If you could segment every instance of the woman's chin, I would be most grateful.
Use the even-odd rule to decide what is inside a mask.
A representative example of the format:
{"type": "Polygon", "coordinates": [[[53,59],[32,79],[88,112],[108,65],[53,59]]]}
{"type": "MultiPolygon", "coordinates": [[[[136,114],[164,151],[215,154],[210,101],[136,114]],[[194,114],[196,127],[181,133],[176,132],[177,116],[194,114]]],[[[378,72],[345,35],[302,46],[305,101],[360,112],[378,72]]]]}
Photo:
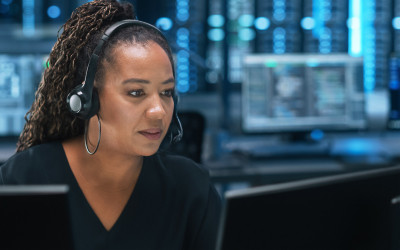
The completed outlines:
{"type": "Polygon", "coordinates": [[[147,156],[151,156],[157,153],[159,148],[159,146],[155,147],[154,145],[153,147],[145,148],[142,150],[140,150],[139,155],[147,157],[147,156]]]}

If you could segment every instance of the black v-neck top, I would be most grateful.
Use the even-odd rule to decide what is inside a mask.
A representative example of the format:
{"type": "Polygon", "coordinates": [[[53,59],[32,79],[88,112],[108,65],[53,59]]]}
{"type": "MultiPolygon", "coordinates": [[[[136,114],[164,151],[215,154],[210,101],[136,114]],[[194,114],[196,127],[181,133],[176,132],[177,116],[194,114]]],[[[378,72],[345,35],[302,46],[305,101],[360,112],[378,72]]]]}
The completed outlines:
{"type": "Polygon", "coordinates": [[[64,151],[61,142],[53,142],[35,146],[14,155],[6,163],[0,167],[0,184],[68,184],[72,228],[75,246],[76,250],[129,249],[159,249],[197,249],[206,250],[215,248],[221,205],[220,199],[210,180],[206,170],[192,161],[183,157],[156,154],[152,156],[144,158],[142,170],[134,190],[120,216],[111,229],[107,231],[92,209],[82,192],[70,168],[64,151]]]}

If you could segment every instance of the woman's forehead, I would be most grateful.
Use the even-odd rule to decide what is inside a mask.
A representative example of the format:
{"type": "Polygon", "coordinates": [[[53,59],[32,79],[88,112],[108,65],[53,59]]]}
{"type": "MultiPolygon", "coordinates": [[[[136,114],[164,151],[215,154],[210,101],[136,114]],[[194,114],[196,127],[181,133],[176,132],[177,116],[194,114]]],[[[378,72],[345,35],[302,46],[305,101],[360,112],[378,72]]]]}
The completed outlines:
{"type": "Polygon", "coordinates": [[[170,59],[163,49],[158,44],[154,43],[145,45],[141,44],[129,45],[116,47],[113,52],[113,60],[105,65],[105,70],[109,72],[108,67],[115,74],[120,74],[122,77],[147,76],[151,74],[168,78],[173,77],[173,70],[170,59]]]}
{"type": "Polygon", "coordinates": [[[153,41],[149,41],[146,43],[122,43],[112,49],[109,54],[113,60],[111,61],[124,60],[135,60],[146,59],[150,60],[163,59],[167,59],[168,63],[172,63],[170,60],[168,55],[162,47],[153,41]]]}

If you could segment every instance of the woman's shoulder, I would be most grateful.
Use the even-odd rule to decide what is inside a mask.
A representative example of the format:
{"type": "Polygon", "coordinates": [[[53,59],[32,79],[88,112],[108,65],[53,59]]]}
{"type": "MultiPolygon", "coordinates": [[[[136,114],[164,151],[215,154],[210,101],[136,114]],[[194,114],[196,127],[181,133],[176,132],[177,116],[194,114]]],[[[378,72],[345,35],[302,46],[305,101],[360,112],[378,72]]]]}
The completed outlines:
{"type": "Polygon", "coordinates": [[[49,143],[46,143],[33,146],[23,151],[16,153],[7,160],[4,164],[0,166],[0,175],[4,184],[17,184],[27,182],[29,183],[28,179],[31,180],[36,180],[42,178],[43,169],[45,164],[49,164],[52,157],[55,156],[56,151],[60,149],[61,143],[59,142],[53,142],[49,143]]]}
{"type": "Polygon", "coordinates": [[[61,145],[61,143],[59,142],[51,142],[49,143],[45,143],[36,145],[28,148],[20,152],[17,152],[13,155],[5,162],[3,166],[7,166],[13,163],[27,163],[38,160],[45,160],[44,155],[50,155],[58,148],[56,147],[61,145]]]}

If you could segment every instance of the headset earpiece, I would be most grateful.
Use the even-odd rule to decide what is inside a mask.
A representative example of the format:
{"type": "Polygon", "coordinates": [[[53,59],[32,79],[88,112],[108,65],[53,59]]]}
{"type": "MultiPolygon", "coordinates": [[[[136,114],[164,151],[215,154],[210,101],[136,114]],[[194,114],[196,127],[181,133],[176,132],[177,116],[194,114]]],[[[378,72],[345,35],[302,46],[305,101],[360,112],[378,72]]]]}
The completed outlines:
{"type": "Polygon", "coordinates": [[[99,100],[97,91],[94,88],[88,96],[88,91],[85,91],[83,83],[74,88],[69,94],[67,98],[67,105],[70,112],[76,116],[81,119],[89,119],[97,113],[99,109],[99,100]]]}

